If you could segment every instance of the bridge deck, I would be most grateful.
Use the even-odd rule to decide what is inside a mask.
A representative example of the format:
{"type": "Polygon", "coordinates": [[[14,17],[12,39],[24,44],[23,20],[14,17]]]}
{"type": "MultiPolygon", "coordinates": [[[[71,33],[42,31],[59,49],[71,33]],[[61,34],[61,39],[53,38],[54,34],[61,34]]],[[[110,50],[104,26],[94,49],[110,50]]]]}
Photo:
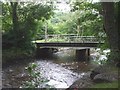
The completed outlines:
{"type": "Polygon", "coordinates": [[[44,46],[51,47],[96,47],[101,44],[104,44],[102,43],[96,42],[92,43],[94,42],[90,43],[84,43],[86,42],[82,43],[57,43],[59,42],[55,43],[45,42],[46,43],[41,42],[43,43],[37,42],[36,43],[37,47],[46,47],[44,46]]]}

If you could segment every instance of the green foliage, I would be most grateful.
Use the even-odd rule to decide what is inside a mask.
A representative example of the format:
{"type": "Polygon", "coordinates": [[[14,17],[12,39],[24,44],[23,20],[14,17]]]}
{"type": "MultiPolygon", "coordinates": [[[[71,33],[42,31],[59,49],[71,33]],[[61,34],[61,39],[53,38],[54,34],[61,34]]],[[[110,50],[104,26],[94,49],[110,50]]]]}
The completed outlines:
{"type": "MultiPolygon", "coordinates": [[[[50,21],[48,20],[44,21],[44,23],[41,19],[38,23],[37,30],[37,34],[40,35],[44,35],[45,33],[45,29],[47,26],[47,34],[54,34],[55,32],[55,30],[52,25],[50,21]]],[[[40,37],[39,35],[38,37],[40,37]]],[[[36,37],[37,37],[37,36],[36,35],[36,37]]]]}
{"type": "Polygon", "coordinates": [[[47,82],[49,81],[42,78],[41,77],[40,71],[39,73],[36,69],[37,65],[35,63],[31,63],[30,65],[29,63],[29,66],[25,68],[27,70],[30,77],[30,80],[25,82],[26,83],[22,86],[20,87],[23,88],[39,88],[40,84],[42,84],[47,82]]]}
{"type": "MultiPolygon", "coordinates": [[[[83,1],[78,1],[71,3],[72,12],[55,12],[55,13],[49,21],[47,21],[48,24],[48,35],[49,33],[54,34],[75,34],[91,36],[94,35],[99,36],[97,37],[105,36],[105,34],[103,30],[103,26],[102,22],[103,24],[102,15],[100,13],[101,10],[100,3],[92,3],[85,1],[81,0],[83,1]],[[80,26],[80,29],[78,30],[77,26],[80,26]],[[50,29],[51,32],[49,32],[50,29]]],[[[44,30],[45,31],[43,27],[42,28],[42,29],[39,28],[41,27],[37,28],[41,30],[38,30],[41,31],[40,34],[44,34],[44,30]]]]}
{"type": "Polygon", "coordinates": [[[93,85],[91,88],[118,88],[118,81],[110,83],[101,83],[93,85]]]}
{"type": "Polygon", "coordinates": [[[11,30],[12,26],[12,18],[9,11],[11,10],[10,6],[7,2],[6,4],[2,3],[2,32],[9,32],[7,31],[11,30]]]}
{"type": "Polygon", "coordinates": [[[13,47],[20,48],[24,50],[26,49],[27,50],[32,48],[33,46],[31,42],[35,37],[38,32],[37,31],[38,21],[44,19],[42,18],[49,19],[52,14],[53,14],[52,10],[52,6],[40,4],[30,3],[19,3],[17,7],[15,8],[17,8],[18,24],[17,30],[13,30],[13,25],[12,21],[13,17],[11,15],[12,10],[10,4],[8,3],[4,3],[6,4],[3,4],[3,33],[3,48],[6,49],[13,47]]]}
{"type": "MultiPolygon", "coordinates": [[[[52,39],[47,39],[47,42],[68,42],[66,40],[68,39],[63,38],[65,39],[55,38],[50,38],[52,39]]],[[[45,42],[45,39],[41,40],[36,40],[36,42],[45,42]]],[[[33,40],[33,42],[34,42],[34,41],[33,40]]]]}
{"type": "Polygon", "coordinates": [[[50,19],[55,33],[58,34],[77,34],[86,36],[90,36],[95,35],[99,37],[104,36],[105,36],[105,34],[103,30],[103,26],[102,22],[103,24],[102,15],[100,13],[101,10],[100,3],[92,3],[85,1],[87,0],[77,1],[77,0],[72,3],[71,4],[71,8],[72,8],[71,12],[59,12],[55,13],[53,17],[50,19]],[[78,27],[79,25],[80,29],[78,30],[77,26],[78,27]]]}
{"type": "Polygon", "coordinates": [[[76,24],[72,21],[75,21],[73,17],[72,18],[73,14],[72,13],[68,13],[59,12],[55,13],[55,14],[50,20],[50,22],[54,30],[54,33],[57,34],[72,34],[70,33],[75,34],[76,32],[76,24]]]}
{"type": "Polygon", "coordinates": [[[71,11],[76,14],[73,16],[76,17],[74,24],[75,22],[77,26],[80,26],[80,29],[78,30],[80,35],[85,35],[85,36],[87,35],[89,36],[92,35],[90,36],[95,35],[101,37],[101,35],[105,35],[104,31],[103,30],[103,26],[102,22],[103,24],[102,15],[100,13],[101,10],[100,3],[93,3],[86,1],[88,0],[83,0],[79,1],[77,0],[73,2],[71,6],[72,6],[72,10],[71,11]]]}

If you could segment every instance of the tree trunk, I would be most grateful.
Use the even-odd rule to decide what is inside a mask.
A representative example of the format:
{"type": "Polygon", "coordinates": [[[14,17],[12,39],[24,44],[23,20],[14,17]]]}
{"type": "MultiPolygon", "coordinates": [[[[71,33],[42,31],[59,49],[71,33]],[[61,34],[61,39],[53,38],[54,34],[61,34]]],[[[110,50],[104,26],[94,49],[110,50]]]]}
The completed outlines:
{"type": "Polygon", "coordinates": [[[118,16],[117,16],[118,18],[117,21],[118,19],[117,23],[118,21],[117,27],[118,27],[119,39],[119,51],[120,49],[120,2],[118,2],[118,8],[117,6],[118,10],[118,16]]]}
{"type": "Polygon", "coordinates": [[[19,31],[18,33],[19,29],[18,31],[19,27],[18,23],[19,24],[18,22],[17,9],[18,2],[10,2],[11,4],[12,14],[11,12],[12,16],[12,20],[13,26],[13,30],[16,34],[15,35],[14,41],[15,45],[16,48],[18,45],[18,39],[19,31]]]}
{"type": "Polygon", "coordinates": [[[102,2],[103,12],[104,12],[103,17],[104,21],[105,31],[107,36],[111,51],[110,58],[110,60],[114,61],[118,61],[119,59],[119,51],[120,53],[119,44],[119,37],[118,30],[115,24],[115,17],[114,6],[114,2],[102,2]]]}
{"type": "Polygon", "coordinates": [[[17,11],[17,7],[18,3],[16,2],[11,2],[12,12],[12,18],[13,26],[13,30],[15,30],[16,31],[18,27],[18,20],[17,11]]]}

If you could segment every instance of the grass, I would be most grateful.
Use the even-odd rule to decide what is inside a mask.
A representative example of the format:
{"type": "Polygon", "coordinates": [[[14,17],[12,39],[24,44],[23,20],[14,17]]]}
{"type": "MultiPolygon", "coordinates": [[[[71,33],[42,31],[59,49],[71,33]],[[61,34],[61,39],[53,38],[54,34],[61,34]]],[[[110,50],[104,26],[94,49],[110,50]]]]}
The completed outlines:
{"type": "Polygon", "coordinates": [[[118,81],[114,81],[116,82],[108,83],[101,83],[93,85],[91,88],[118,88],[118,81]]]}
{"type": "MultiPolygon", "coordinates": [[[[70,40],[72,39],[66,38],[48,38],[46,42],[80,42],[80,40],[78,39],[70,40]]],[[[43,40],[39,40],[33,41],[33,43],[36,42],[45,42],[45,39],[41,39],[43,40]]]]}
{"type": "MultiPolygon", "coordinates": [[[[47,39],[47,42],[66,42],[66,40],[64,39],[59,39],[53,38],[51,39],[47,39]]],[[[45,39],[41,40],[32,41],[35,42],[45,42],[45,39]]]]}

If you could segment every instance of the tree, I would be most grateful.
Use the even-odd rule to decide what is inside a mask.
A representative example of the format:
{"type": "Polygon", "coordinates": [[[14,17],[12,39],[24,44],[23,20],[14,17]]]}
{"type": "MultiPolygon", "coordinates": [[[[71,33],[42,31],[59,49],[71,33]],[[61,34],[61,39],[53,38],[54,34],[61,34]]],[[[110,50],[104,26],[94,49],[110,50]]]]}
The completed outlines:
{"type": "Polygon", "coordinates": [[[18,29],[18,19],[17,10],[18,2],[10,2],[12,11],[12,16],[13,28],[14,31],[18,29]]]}
{"type": "MultiPolygon", "coordinates": [[[[120,0],[117,4],[117,24],[116,24],[118,28],[119,40],[120,41],[120,0]]],[[[119,42],[119,46],[120,46],[120,42],[119,42]]],[[[120,47],[119,48],[120,51],[120,47]]]]}
{"type": "Polygon", "coordinates": [[[52,9],[52,5],[48,5],[40,3],[36,4],[38,3],[30,3],[18,2],[20,3],[16,2],[8,2],[3,4],[3,29],[5,29],[3,35],[2,34],[3,38],[3,47],[6,46],[5,48],[9,48],[13,47],[26,49],[30,47],[31,47],[32,42],[31,44],[31,42],[33,39],[37,34],[37,27],[39,20],[40,20],[44,19],[42,18],[49,19],[52,14],[53,14],[52,9]],[[9,26],[9,28],[7,28],[5,27],[9,26]]]}
{"type": "Polygon", "coordinates": [[[17,10],[18,2],[10,2],[11,6],[11,11],[12,21],[13,27],[13,31],[16,33],[14,39],[15,37],[14,41],[15,39],[15,44],[14,44],[16,48],[19,44],[18,45],[19,41],[17,40],[18,38],[19,33],[18,35],[19,31],[18,28],[19,30],[19,24],[18,19],[17,10]]]}
{"type": "Polygon", "coordinates": [[[95,35],[99,37],[104,36],[105,36],[105,32],[103,30],[103,26],[102,21],[103,23],[102,16],[100,13],[100,12],[102,8],[101,9],[101,4],[99,3],[93,3],[89,1],[85,0],[77,0],[73,2],[71,6],[72,6],[72,10],[70,10],[76,14],[76,15],[75,17],[80,20],[76,20],[80,22],[78,23],[76,22],[77,25],[80,26],[80,30],[79,32],[83,34],[81,35],[95,35]]]}
{"type": "Polygon", "coordinates": [[[102,2],[103,12],[103,17],[104,21],[105,31],[106,32],[109,43],[110,49],[111,50],[110,59],[113,61],[117,61],[118,62],[120,58],[119,55],[120,57],[120,49],[119,45],[120,47],[119,42],[119,32],[118,27],[116,23],[118,23],[118,22],[115,17],[115,3],[113,2],[102,2]]]}

